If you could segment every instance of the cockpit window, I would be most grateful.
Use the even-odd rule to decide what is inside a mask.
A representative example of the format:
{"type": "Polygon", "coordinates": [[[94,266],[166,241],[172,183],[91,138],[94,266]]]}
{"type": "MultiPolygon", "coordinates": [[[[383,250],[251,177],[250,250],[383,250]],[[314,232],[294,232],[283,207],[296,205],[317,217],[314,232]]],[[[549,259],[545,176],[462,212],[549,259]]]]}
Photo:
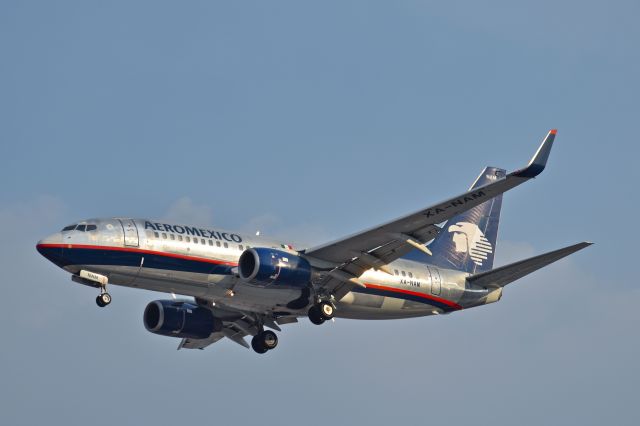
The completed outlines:
{"type": "Polygon", "coordinates": [[[75,224],[67,226],[62,229],[62,232],[74,230],[77,225],[78,224],[75,224]]]}
{"type": "Polygon", "coordinates": [[[82,225],[77,225],[79,226],[75,229],[78,231],[82,231],[83,233],[86,229],[86,225],[84,224],[80,224],[82,225]]]}
{"type": "Polygon", "coordinates": [[[86,231],[93,231],[97,230],[97,225],[91,224],[86,226],[86,231]]]}

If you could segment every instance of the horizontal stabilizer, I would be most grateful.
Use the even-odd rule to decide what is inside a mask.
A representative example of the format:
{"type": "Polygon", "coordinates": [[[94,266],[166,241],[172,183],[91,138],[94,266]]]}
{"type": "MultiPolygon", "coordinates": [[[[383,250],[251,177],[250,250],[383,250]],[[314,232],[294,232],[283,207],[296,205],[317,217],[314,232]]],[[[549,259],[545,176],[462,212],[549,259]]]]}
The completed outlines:
{"type": "Polygon", "coordinates": [[[593,244],[589,242],[583,242],[574,245],[550,252],[504,266],[482,273],[467,277],[467,281],[471,284],[487,288],[493,288],[502,287],[554,262],[593,244]]]}

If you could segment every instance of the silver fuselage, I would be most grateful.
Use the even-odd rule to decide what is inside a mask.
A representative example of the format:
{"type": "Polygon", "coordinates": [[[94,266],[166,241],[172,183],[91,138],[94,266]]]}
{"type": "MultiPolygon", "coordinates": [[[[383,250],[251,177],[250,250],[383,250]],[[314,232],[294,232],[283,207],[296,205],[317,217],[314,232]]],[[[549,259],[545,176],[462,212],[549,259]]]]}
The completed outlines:
{"type": "MultiPolygon", "coordinates": [[[[243,251],[250,247],[272,248],[303,256],[305,251],[299,251],[277,241],[223,230],[182,225],[173,225],[145,219],[110,219],[88,219],[79,223],[93,226],[87,231],[73,230],[56,233],[38,242],[38,250],[59,266],[74,275],[84,270],[107,276],[110,284],[194,297],[223,308],[261,313],[287,313],[304,317],[313,296],[313,280],[307,288],[288,287],[277,285],[262,285],[241,280],[237,273],[238,260],[243,251]]],[[[393,319],[440,314],[498,301],[501,295],[501,289],[492,291],[471,286],[466,282],[467,273],[435,267],[424,263],[406,260],[396,260],[387,266],[393,274],[372,269],[365,272],[359,279],[367,286],[350,292],[336,303],[336,316],[357,319],[393,319]]],[[[322,271],[314,271],[314,277],[319,277],[322,271]]]]}

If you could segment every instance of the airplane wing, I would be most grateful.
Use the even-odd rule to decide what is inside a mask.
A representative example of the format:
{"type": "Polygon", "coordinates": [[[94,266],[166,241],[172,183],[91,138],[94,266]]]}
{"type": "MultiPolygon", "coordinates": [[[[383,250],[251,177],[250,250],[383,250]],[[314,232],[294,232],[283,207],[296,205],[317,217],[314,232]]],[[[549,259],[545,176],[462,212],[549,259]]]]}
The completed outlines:
{"type": "Polygon", "coordinates": [[[593,243],[583,242],[520,261],[507,265],[482,273],[467,277],[467,281],[471,284],[487,288],[494,288],[503,287],[510,283],[519,279],[537,270],[591,245],[593,243]]]}
{"type": "MultiPolygon", "coordinates": [[[[177,349],[203,349],[221,340],[225,337],[238,344],[246,348],[251,347],[245,339],[246,336],[253,336],[259,333],[258,323],[257,319],[253,313],[232,310],[227,308],[223,310],[213,310],[219,312],[224,312],[227,316],[230,312],[237,317],[223,320],[223,327],[221,331],[212,333],[209,337],[202,339],[183,338],[177,349]]],[[[297,322],[297,319],[290,317],[285,317],[276,319],[264,316],[260,318],[264,325],[277,331],[281,331],[279,324],[285,324],[297,322]]],[[[198,300],[198,303],[202,306],[204,300],[198,300]]],[[[205,301],[203,306],[211,306],[205,301]]]]}
{"type": "Polygon", "coordinates": [[[225,321],[222,330],[219,332],[213,332],[208,338],[202,339],[183,338],[177,349],[179,350],[183,348],[188,349],[202,349],[221,340],[225,337],[246,348],[250,348],[249,343],[243,338],[252,333],[257,335],[257,329],[251,330],[255,327],[248,322],[241,319],[230,322],[225,321]]]}
{"type": "Polygon", "coordinates": [[[556,133],[555,129],[549,132],[527,166],[493,182],[413,213],[378,226],[333,242],[306,250],[304,253],[316,268],[327,271],[314,284],[339,300],[356,286],[364,286],[357,278],[368,269],[375,268],[391,273],[385,265],[401,257],[413,249],[418,249],[430,254],[424,244],[434,238],[440,229],[437,225],[455,216],[515,187],[540,174],[545,168],[556,133]]]}

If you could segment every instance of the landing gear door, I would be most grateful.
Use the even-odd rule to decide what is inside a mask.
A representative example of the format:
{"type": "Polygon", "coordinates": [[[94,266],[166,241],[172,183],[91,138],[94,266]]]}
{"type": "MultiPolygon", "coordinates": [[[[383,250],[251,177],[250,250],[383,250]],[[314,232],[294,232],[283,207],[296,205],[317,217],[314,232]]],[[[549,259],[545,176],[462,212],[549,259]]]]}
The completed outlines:
{"type": "Polygon", "coordinates": [[[437,268],[429,267],[427,267],[429,274],[431,278],[431,293],[434,295],[440,295],[441,291],[441,277],[437,268]]]}
{"type": "Polygon", "coordinates": [[[139,239],[137,227],[132,219],[118,219],[122,226],[124,234],[124,245],[131,247],[139,247],[139,239]]]}

